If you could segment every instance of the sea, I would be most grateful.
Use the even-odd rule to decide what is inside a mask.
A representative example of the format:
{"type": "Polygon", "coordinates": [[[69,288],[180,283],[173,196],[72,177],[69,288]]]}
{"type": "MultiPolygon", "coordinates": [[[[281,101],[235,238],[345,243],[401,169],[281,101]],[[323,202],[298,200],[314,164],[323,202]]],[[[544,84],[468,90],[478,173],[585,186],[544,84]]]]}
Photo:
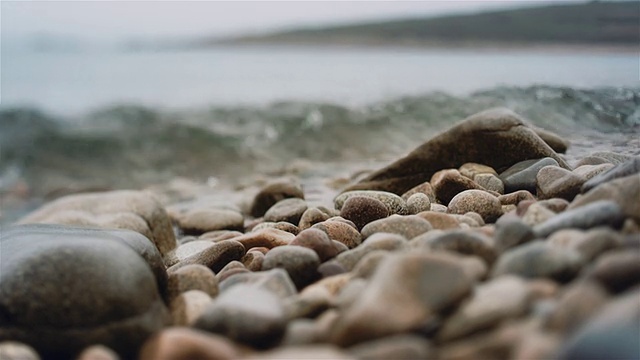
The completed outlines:
{"type": "Polygon", "coordinates": [[[573,143],[566,155],[570,162],[595,151],[614,151],[630,155],[640,155],[640,59],[637,52],[554,48],[466,49],[433,49],[384,47],[236,46],[181,50],[98,47],[14,47],[3,44],[1,53],[0,126],[0,222],[9,222],[30,208],[64,194],[95,189],[141,188],[182,178],[212,186],[235,185],[257,174],[268,176],[294,173],[312,183],[335,175],[340,169],[355,173],[392,161],[461,119],[488,108],[502,106],[513,109],[535,125],[557,133],[573,143]]]}

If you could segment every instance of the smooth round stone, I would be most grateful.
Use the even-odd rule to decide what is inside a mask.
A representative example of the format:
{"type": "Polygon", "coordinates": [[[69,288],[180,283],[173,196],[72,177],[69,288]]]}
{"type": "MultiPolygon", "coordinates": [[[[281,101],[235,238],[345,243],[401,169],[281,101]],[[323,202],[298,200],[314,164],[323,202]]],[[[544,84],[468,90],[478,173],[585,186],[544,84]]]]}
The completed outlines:
{"type": "Polygon", "coordinates": [[[268,222],[277,222],[284,221],[293,224],[298,224],[304,212],[307,210],[308,206],[305,200],[297,198],[288,198],[280,201],[273,205],[264,215],[264,220],[268,222]]]}
{"type": "Polygon", "coordinates": [[[285,305],[286,312],[289,319],[291,320],[299,318],[314,318],[331,307],[331,295],[328,290],[322,287],[310,286],[296,296],[289,298],[285,305]]]}
{"type": "Polygon", "coordinates": [[[581,281],[569,285],[562,294],[552,313],[544,320],[544,326],[550,330],[565,334],[571,334],[595,314],[610,300],[606,290],[596,282],[588,281],[581,281]]]}
{"type": "Polygon", "coordinates": [[[321,274],[322,278],[330,277],[336,275],[342,274],[348,271],[339,263],[334,261],[330,261],[324,263],[319,266],[317,270],[321,274]]]}
{"type": "Polygon", "coordinates": [[[278,343],[284,334],[287,322],[287,318],[284,309],[277,296],[271,292],[255,286],[239,284],[221,293],[217,299],[206,308],[204,312],[194,324],[195,328],[223,335],[235,341],[256,347],[268,347],[278,343]]]}
{"type": "Polygon", "coordinates": [[[377,359],[382,360],[386,359],[403,360],[428,359],[433,358],[434,352],[429,341],[423,337],[417,335],[407,334],[402,334],[365,342],[348,348],[347,351],[357,359],[377,359]]]}
{"type": "Polygon", "coordinates": [[[446,205],[458,194],[467,190],[478,189],[483,190],[483,188],[470,179],[461,175],[459,171],[455,169],[448,169],[436,172],[431,179],[431,184],[438,200],[442,203],[446,205]]]}
{"type": "Polygon", "coordinates": [[[168,267],[174,265],[179,262],[184,260],[189,257],[197,254],[202,252],[211,247],[215,246],[214,242],[207,240],[194,240],[180,245],[175,249],[169,253],[165,257],[165,263],[168,267]]]}
{"type": "Polygon", "coordinates": [[[171,302],[170,309],[172,320],[172,324],[176,326],[190,326],[194,324],[197,319],[201,316],[208,305],[212,303],[211,297],[205,292],[198,290],[190,290],[180,294],[171,302]]]}
{"type": "Polygon", "coordinates": [[[264,216],[268,209],[281,200],[289,198],[295,198],[304,199],[304,194],[299,184],[285,181],[279,181],[277,182],[271,183],[262,188],[254,198],[250,210],[250,215],[257,218],[258,217],[264,216]]]}
{"type": "Polygon", "coordinates": [[[493,269],[493,275],[494,277],[506,274],[513,274],[528,278],[548,277],[561,282],[571,281],[584,265],[584,260],[580,254],[575,251],[567,249],[559,249],[541,241],[534,241],[509,250],[499,257],[493,269]]]}
{"type": "Polygon", "coordinates": [[[338,251],[331,240],[326,233],[318,229],[305,229],[299,234],[294,239],[290,244],[308,248],[316,252],[321,262],[323,262],[334,257],[338,254],[338,251]]]}
{"type": "Polygon", "coordinates": [[[373,221],[389,216],[389,211],[386,205],[381,201],[369,196],[350,196],[344,203],[340,213],[342,217],[353,222],[359,230],[367,224],[373,221]]]}
{"type": "Polygon", "coordinates": [[[461,228],[459,220],[454,216],[448,214],[432,211],[425,211],[416,215],[426,220],[432,225],[433,229],[447,230],[452,229],[457,229],[461,228]]]}
{"type": "Polygon", "coordinates": [[[590,260],[594,259],[606,251],[620,246],[623,241],[621,236],[616,232],[606,227],[604,228],[597,228],[586,231],[580,240],[571,245],[577,251],[582,254],[585,259],[590,260]]]}
{"type": "Polygon", "coordinates": [[[327,220],[327,221],[313,225],[312,228],[325,232],[331,240],[337,241],[345,245],[350,249],[359,245],[362,241],[362,236],[355,227],[345,222],[336,220],[327,220]]]}
{"type": "Polygon", "coordinates": [[[429,236],[422,244],[432,250],[445,250],[459,253],[467,255],[475,255],[481,258],[488,264],[492,264],[495,260],[497,256],[496,252],[489,237],[476,232],[461,230],[451,230],[435,236],[429,236]]]}
{"type": "Polygon", "coordinates": [[[113,349],[123,356],[133,356],[146,337],[163,327],[168,319],[168,313],[160,294],[156,277],[145,259],[130,246],[117,239],[109,230],[80,232],[62,230],[58,228],[28,226],[4,229],[0,235],[0,275],[0,307],[2,311],[2,320],[0,324],[0,338],[23,342],[33,346],[40,355],[46,358],[69,358],[90,345],[100,343],[113,349]]]}
{"type": "Polygon", "coordinates": [[[560,166],[558,162],[554,159],[549,157],[545,158],[521,161],[503,172],[499,176],[504,184],[506,192],[511,192],[519,190],[527,190],[533,192],[536,188],[536,178],[537,174],[543,167],[551,165],[556,166],[560,166]]]}
{"type": "Polygon", "coordinates": [[[304,230],[311,227],[316,224],[326,221],[334,215],[332,211],[323,207],[319,207],[317,208],[313,207],[307,209],[303,214],[300,220],[299,225],[299,230],[304,230]]]}
{"type": "Polygon", "coordinates": [[[502,181],[496,175],[492,174],[478,174],[473,178],[474,182],[475,182],[483,188],[500,194],[504,194],[504,185],[502,181]]]}
{"type": "Polygon", "coordinates": [[[563,198],[570,201],[579,193],[582,185],[586,180],[585,178],[558,166],[545,166],[536,174],[536,193],[539,199],[563,198]]]}
{"type": "Polygon", "coordinates": [[[272,249],[266,254],[263,263],[263,270],[269,270],[275,268],[284,268],[287,272],[298,289],[300,289],[319,278],[317,269],[320,264],[320,259],[315,251],[301,246],[285,246],[272,249]]]}
{"type": "Polygon", "coordinates": [[[625,216],[619,205],[614,202],[604,200],[591,203],[584,206],[570,209],[547,220],[533,227],[534,232],[538,238],[544,238],[559,230],[568,228],[587,229],[599,226],[609,226],[615,228],[621,227],[625,216]]]}
{"type": "Polygon", "coordinates": [[[440,204],[434,203],[432,202],[430,207],[430,211],[438,212],[442,213],[446,213],[448,210],[447,206],[440,204]]]}
{"type": "Polygon", "coordinates": [[[598,186],[611,181],[636,174],[640,173],[640,156],[636,156],[618,165],[617,165],[609,170],[598,175],[592,178],[584,184],[581,190],[582,193],[585,193],[598,186]]]}
{"type": "Polygon", "coordinates": [[[456,258],[445,254],[406,253],[387,257],[378,267],[366,288],[348,308],[343,309],[332,330],[330,341],[341,346],[346,346],[381,337],[415,330],[423,326],[439,312],[456,304],[470,293],[472,284],[456,258]]]}
{"type": "Polygon", "coordinates": [[[289,322],[284,336],[279,346],[296,346],[322,342],[316,328],[315,320],[304,318],[297,318],[299,319],[294,319],[289,322]]]}
{"type": "Polygon", "coordinates": [[[630,288],[640,283],[640,252],[636,251],[620,250],[607,252],[598,258],[594,266],[588,273],[589,277],[598,281],[610,291],[614,293],[618,293],[630,288]]]}
{"type": "Polygon", "coordinates": [[[424,182],[412,188],[406,192],[401,196],[405,201],[409,199],[408,198],[417,193],[421,193],[427,195],[431,203],[436,203],[436,197],[432,187],[429,181],[424,182]]]}
{"type": "Polygon", "coordinates": [[[592,165],[584,165],[577,167],[573,170],[573,173],[584,178],[588,180],[602,173],[606,172],[614,167],[614,165],[609,163],[604,164],[592,165]]]}
{"type": "MultiPolygon", "coordinates": [[[[87,348],[80,354],[76,360],[119,360],[120,358],[114,351],[104,346],[100,345],[94,345],[87,348]]],[[[0,358],[5,359],[1,357],[0,357],[0,358]]]]}
{"type": "Polygon", "coordinates": [[[171,272],[190,264],[198,264],[206,266],[215,272],[219,271],[228,263],[235,260],[240,260],[245,253],[245,248],[242,244],[235,240],[223,240],[225,241],[218,242],[207,248],[183,259],[166,270],[171,272]]]}
{"type": "Polygon", "coordinates": [[[145,236],[152,241],[163,256],[176,247],[176,242],[170,219],[161,203],[149,193],[141,191],[120,190],[107,192],[69,195],[48,203],[20,220],[20,224],[39,223],[86,226],[113,229],[123,229],[138,232],[145,236]]]}
{"type": "Polygon", "coordinates": [[[191,290],[200,290],[212,297],[216,297],[218,293],[218,281],[214,273],[208,267],[197,264],[193,264],[191,265],[187,265],[169,274],[168,279],[168,290],[169,298],[172,299],[184,292],[191,290]]]}
{"type": "Polygon", "coordinates": [[[407,200],[407,210],[408,214],[417,214],[424,211],[430,211],[431,206],[431,202],[429,198],[426,194],[421,193],[417,193],[410,196],[407,200]]]}
{"type": "Polygon", "coordinates": [[[541,204],[537,202],[529,205],[526,210],[522,217],[522,221],[527,225],[531,227],[541,224],[555,217],[556,213],[541,204]]]}
{"type": "Polygon", "coordinates": [[[565,342],[557,355],[558,359],[564,360],[581,359],[589,360],[612,359],[640,359],[640,341],[637,336],[640,331],[640,323],[638,319],[640,315],[640,307],[638,303],[640,292],[636,290],[615,299],[604,306],[576,332],[569,338],[565,342]]]}
{"type": "Polygon", "coordinates": [[[203,209],[194,209],[180,216],[176,219],[179,228],[186,234],[197,235],[212,231],[223,230],[243,230],[244,219],[241,213],[231,210],[225,209],[205,208],[203,209]]]}
{"type": "Polygon", "coordinates": [[[534,234],[532,228],[519,218],[514,216],[513,218],[509,218],[502,221],[502,217],[496,224],[496,231],[494,237],[496,249],[501,252],[530,241],[534,239],[534,234]]]}
{"type": "Polygon", "coordinates": [[[232,239],[238,236],[243,235],[243,232],[230,230],[217,230],[215,231],[208,232],[201,235],[196,239],[201,240],[206,240],[210,241],[215,242],[232,239]]]}
{"type": "Polygon", "coordinates": [[[272,228],[268,228],[248,233],[233,239],[241,244],[248,250],[255,247],[264,247],[269,249],[280,246],[288,245],[295,237],[292,233],[285,231],[272,228]]]}
{"type": "Polygon", "coordinates": [[[482,190],[467,190],[455,195],[448,206],[449,213],[458,214],[462,215],[468,212],[475,212],[481,215],[485,223],[491,223],[496,221],[502,214],[502,209],[501,204],[498,198],[482,190]]]}
{"type": "Polygon", "coordinates": [[[182,327],[167,328],[156,334],[147,341],[141,350],[139,360],[160,360],[208,359],[223,360],[234,360],[241,357],[240,351],[236,348],[235,344],[224,337],[193,329],[182,327]]]}
{"type": "Polygon", "coordinates": [[[245,254],[241,260],[241,261],[248,271],[260,271],[262,268],[262,264],[264,260],[264,254],[260,252],[256,251],[250,251],[245,254]]]}
{"type": "Polygon", "coordinates": [[[576,198],[570,205],[568,209],[575,209],[603,200],[608,200],[617,203],[620,207],[624,216],[633,218],[638,222],[640,222],[640,195],[640,174],[635,174],[609,181],[602,184],[594,188],[588,192],[576,198]]]}
{"type": "Polygon", "coordinates": [[[404,199],[393,193],[383,191],[363,190],[357,190],[353,191],[347,191],[337,196],[334,200],[334,205],[337,210],[341,210],[344,205],[349,198],[355,196],[363,196],[373,198],[380,201],[387,207],[389,214],[405,214],[406,210],[406,204],[404,199]]]}
{"type": "Polygon", "coordinates": [[[5,341],[0,343],[0,359],[7,360],[40,360],[39,356],[34,349],[27,345],[17,342],[5,341]]]}
{"type": "Polygon", "coordinates": [[[369,252],[363,256],[357,264],[352,271],[355,277],[368,278],[373,274],[379,264],[383,259],[389,255],[389,251],[383,250],[376,250],[369,252]]]}
{"type": "Polygon", "coordinates": [[[245,267],[243,263],[239,261],[231,261],[220,270],[215,276],[218,283],[220,283],[224,281],[230,277],[242,273],[246,273],[250,271],[245,267]]]}
{"type": "Polygon", "coordinates": [[[517,205],[523,201],[535,201],[536,199],[530,191],[524,190],[519,190],[511,193],[498,196],[498,199],[502,205],[517,205]]]}
{"type": "Polygon", "coordinates": [[[565,211],[569,205],[569,203],[567,200],[559,198],[550,198],[552,199],[541,200],[536,203],[554,212],[555,213],[559,213],[565,211]]]}
{"type": "Polygon", "coordinates": [[[224,292],[238,285],[245,284],[249,284],[263,289],[269,291],[281,299],[286,299],[296,294],[297,291],[295,286],[285,269],[278,268],[267,271],[241,273],[228,278],[219,284],[220,292],[224,292]]]}
{"type": "Polygon", "coordinates": [[[432,229],[431,224],[426,220],[416,215],[400,216],[402,215],[393,215],[387,218],[374,221],[366,225],[361,231],[362,235],[365,239],[376,233],[391,233],[400,235],[408,239],[415,237],[432,229]]]}
{"type": "Polygon", "coordinates": [[[577,168],[586,165],[599,165],[604,164],[615,165],[608,160],[602,157],[589,155],[580,159],[580,160],[575,163],[574,168],[577,168]]]}
{"type": "Polygon", "coordinates": [[[278,222],[263,222],[255,226],[251,231],[258,231],[262,229],[268,228],[272,228],[292,233],[297,236],[300,231],[300,229],[295,225],[291,223],[284,221],[278,222]]]}
{"type": "Polygon", "coordinates": [[[460,305],[456,311],[446,320],[437,335],[439,341],[449,341],[495,325],[502,321],[522,315],[527,311],[528,303],[529,289],[526,282],[517,276],[507,275],[490,280],[476,287],[472,296],[460,305]]]}
{"type": "Polygon", "coordinates": [[[484,174],[488,174],[497,175],[496,171],[491,167],[486,165],[475,163],[465,163],[458,169],[461,175],[473,180],[476,175],[484,174]]]}
{"type": "Polygon", "coordinates": [[[332,262],[334,261],[338,263],[344,268],[350,272],[362,258],[368,253],[377,250],[382,250],[393,251],[408,248],[408,242],[406,238],[398,234],[386,233],[376,233],[369,237],[361,246],[339,254],[332,262]]]}

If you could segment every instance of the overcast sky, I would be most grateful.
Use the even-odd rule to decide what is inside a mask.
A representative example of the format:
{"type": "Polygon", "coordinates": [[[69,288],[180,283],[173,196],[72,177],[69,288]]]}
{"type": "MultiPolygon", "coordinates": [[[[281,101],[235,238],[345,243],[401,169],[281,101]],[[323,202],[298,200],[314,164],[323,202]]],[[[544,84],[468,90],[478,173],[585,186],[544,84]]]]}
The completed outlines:
{"type": "MultiPolygon", "coordinates": [[[[451,0],[447,1],[293,1],[286,2],[262,1],[162,1],[10,1],[2,0],[0,4],[1,10],[1,27],[3,38],[39,34],[45,34],[114,40],[175,36],[180,37],[208,35],[225,35],[279,29],[297,26],[310,26],[368,20],[479,11],[500,8],[528,6],[543,3],[559,3],[553,0],[531,1],[526,0],[474,1],[451,0]]],[[[582,0],[567,0],[566,2],[582,2],[582,0]]]]}

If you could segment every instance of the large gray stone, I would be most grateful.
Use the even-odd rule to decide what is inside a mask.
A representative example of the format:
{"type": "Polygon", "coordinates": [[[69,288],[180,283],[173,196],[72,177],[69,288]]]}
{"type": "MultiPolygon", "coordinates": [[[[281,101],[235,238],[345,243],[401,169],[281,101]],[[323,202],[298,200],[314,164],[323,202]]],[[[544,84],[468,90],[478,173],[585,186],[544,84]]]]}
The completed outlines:
{"type": "Polygon", "coordinates": [[[103,344],[115,350],[125,357],[132,357],[147,337],[164,326],[168,319],[168,312],[158,290],[158,281],[151,267],[141,254],[114,232],[93,230],[89,231],[66,230],[55,227],[36,226],[3,229],[0,239],[0,341],[13,340],[29,344],[46,358],[70,358],[86,347],[93,344],[103,344]]]}
{"type": "Polygon", "coordinates": [[[373,173],[360,182],[351,186],[347,190],[365,189],[370,190],[381,190],[401,194],[415,186],[431,179],[432,175],[439,170],[450,168],[457,168],[468,162],[474,162],[490,166],[499,172],[520,161],[548,157],[555,159],[562,167],[569,168],[568,164],[526,124],[525,120],[510,110],[502,108],[488,110],[472,115],[450,129],[426,142],[401,159],[373,173]]]}

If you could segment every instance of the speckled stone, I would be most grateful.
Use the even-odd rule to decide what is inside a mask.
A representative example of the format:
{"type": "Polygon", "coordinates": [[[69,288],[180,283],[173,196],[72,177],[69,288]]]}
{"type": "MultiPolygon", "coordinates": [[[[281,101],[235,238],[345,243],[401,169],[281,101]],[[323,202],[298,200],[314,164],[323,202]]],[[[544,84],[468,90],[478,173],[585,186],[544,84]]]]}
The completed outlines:
{"type": "Polygon", "coordinates": [[[234,238],[234,241],[236,241],[243,245],[247,250],[251,248],[258,247],[273,248],[279,246],[288,245],[295,237],[295,235],[285,231],[270,228],[266,228],[255,232],[250,232],[244,235],[234,238]]]}
{"type": "Polygon", "coordinates": [[[536,193],[539,199],[562,198],[570,201],[579,193],[582,185],[587,179],[570,171],[557,166],[545,166],[536,174],[536,193]]]}
{"type": "Polygon", "coordinates": [[[185,234],[195,235],[199,235],[207,232],[219,230],[243,230],[244,219],[241,213],[232,210],[224,209],[207,208],[201,209],[197,208],[180,215],[175,220],[178,226],[185,234]]]}
{"type": "Polygon", "coordinates": [[[290,198],[281,200],[268,209],[264,215],[264,220],[268,222],[277,222],[284,221],[293,224],[298,224],[304,212],[307,210],[308,206],[305,200],[297,198],[290,198]]]}
{"type": "Polygon", "coordinates": [[[281,200],[289,198],[297,198],[304,199],[304,194],[299,184],[287,181],[277,181],[269,184],[262,188],[254,198],[250,210],[251,217],[260,217],[264,215],[268,209],[281,200]]]}
{"type": "Polygon", "coordinates": [[[459,253],[467,255],[475,255],[483,259],[487,264],[491,264],[495,261],[497,254],[492,242],[491,238],[476,232],[465,230],[450,230],[437,235],[430,236],[424,240],[422,245],[433,250],[445,250],[459,253]]]}
{"type": "Polygon", "coordinates": [[[320,259],[315,251],[301,246],[282,246],[270,250],[265,256],[262,269],[267,270],[275,268],[284,268],[287,272],[298,289],[300,289],[319,278],[317,269],[320,264],[320,259]]]}
{"type": "Polygon", "coordinates": [[[290,245],[302,246],[310,249],[316,252],[319,257],[321,262],[323,262],[334,257],[339,253],[338,250],[326,233],[318,229],[311,228],[303,231],[294,238],[290,245]]]}
{"type": "Polygon", "coordinates": [[[537,174],[543,167],[551,165],[560,166],[558,161],[550,157],[521,161],[498,175],[504,184],[506,192],[511,192],[519,190],[527,190],[533,192],[536,188],[536,178],[537,174]]]}
{"type": "Polygon", "coordinates": [[[361,190],[356,191],[351,191],[345,192],[337,196],[334,200],[334,205],[337,210],[341,210],[348,198],[355,196],[363,196],[373,198],[379,200],[387,207],[390,214],[406,214],[406,204],[404,199],[393,193],[383,191],[361,190]]]}
{"type": "Polygon", "coordinates": [[[475,163],[465,163],[458,169],[461,174],[466,177],[473,180],[476,175],[483,174],[488,174],[497,175],[496,171],[492,167],[481,164],[475,163]]]}
{"type": "Polygon", "coordinates": [[[374,221],[366,225],[361,231],[362,235],[365,239],[376,233],[391,233],[400,235],[408,239],[410,239],[432,229],[431,225],[428,221],[421,217],[416,215],[409,215],[405,216],[397,215],[393,215],[387,218],[374,221]]]}
{"type": "Polygon", "coordinates": [[[429,181],[427,181],[412,188],[400,196],[406,201],[408,198],[417,193],[421,193],[427,195],[431,203],[436,203],[436,197],[432,187],[429,181]]]}
{"type": "Polygon", "coordinates": [[[325,221],[334,216],[334,212],[329,209],[322,207],[311,207],[306,210],[303,214],[301,218],[298,226],[300,230],[304,230],[309,228],[318,223],[325,221]]]}
{"type": "Polygon", "coordinates": [[[367,224],[373,221],[389,216],[389,211],[387,206],[383,203],[375,198],[367,196],[350,196],[344,203],[340,213],[342,217],[351,221],[355,224],[358,230],[362,229],[367,224]]]}
{"type": "Polygon", "coordinates": [[[581,207],[570,209],[539,224],[534,226],[533,230],[537,237],[544,238],[556,231],[567,228],[589,229],[595,227],[604,225],[616,228],[620,228],[624,220],[624,214],[619,205],[614,202],[604,200],[591,203],[581,207]]]}
{"type": "Polygon", "coordinates": [[[327,220],[327,221],[313,225],[312,228],[325,232],[331,240],[337,241],[345,245],[349,248],[353,248],[359,245],[362,241],[362,236],[355,226],[352,226],[345,222],[334,220],[327,220]]]}
{"type": "Polygon", "coordinates": [[[431,202],[429,198],[426,194],[420,193],[412,194],[407,201],[407,214],[417,214],[424,211],[430,211],[431,206],[431,202]]]}
{"type": "Polygon", "coordinates": [[[457,229],[461,228],[459,220],[456,217],[449,214],[431,211],[425,211],[416,215],[423,218],[428,221],[432,225],[433,229],[447,230],[452,229],[457,229]]]}
{"type": "Polygon", "coordinates": [[[498,198],[484,191],[478,190],[468,190],[460,193],[453,197],[448,206],[448,210],[450,213],[463,215],[468,212],[475,212],[481,215],[485,223],[491,223],[496,221],[502,214],[502,209],[501,204],[498,198]]]}
{"type": "Polygon", "coordinates": [[[447,169],[436,172],[431,179],[431,184],[434,190],[437,199],[443,204],[449,204],[453,197],[462,192],[468,190],[476,189],[485,190],[482,187],[469,178],[462,176],[458,170],[454,169],[447,169]]]}
{"type": "Polygon", "coordinates": [[[475,182],[483,188],[497,193],[502,195],[505,191],[503,182],[496,175],[492,174],[478,174],[473,178],[474,182],[475,182]]]}
{"type": "Polygon", "coordinates": [[[530,200],[535,201],[536,199],[530,191],[524,190],[520,190],[499,196],[498,199],[502,205],[518,205],[521,201],[530,200]]]}
{"type": "Polygon", "coordinates": [[[169,274],[168,279],[168,290],[169,298],[173,299],[181,293],[191,290],[200,290],[212,297],[218,296],[218,282],[215,275],[208,267],[197,264],[193,264],[191,265],[187,265],[169,274]]]}

